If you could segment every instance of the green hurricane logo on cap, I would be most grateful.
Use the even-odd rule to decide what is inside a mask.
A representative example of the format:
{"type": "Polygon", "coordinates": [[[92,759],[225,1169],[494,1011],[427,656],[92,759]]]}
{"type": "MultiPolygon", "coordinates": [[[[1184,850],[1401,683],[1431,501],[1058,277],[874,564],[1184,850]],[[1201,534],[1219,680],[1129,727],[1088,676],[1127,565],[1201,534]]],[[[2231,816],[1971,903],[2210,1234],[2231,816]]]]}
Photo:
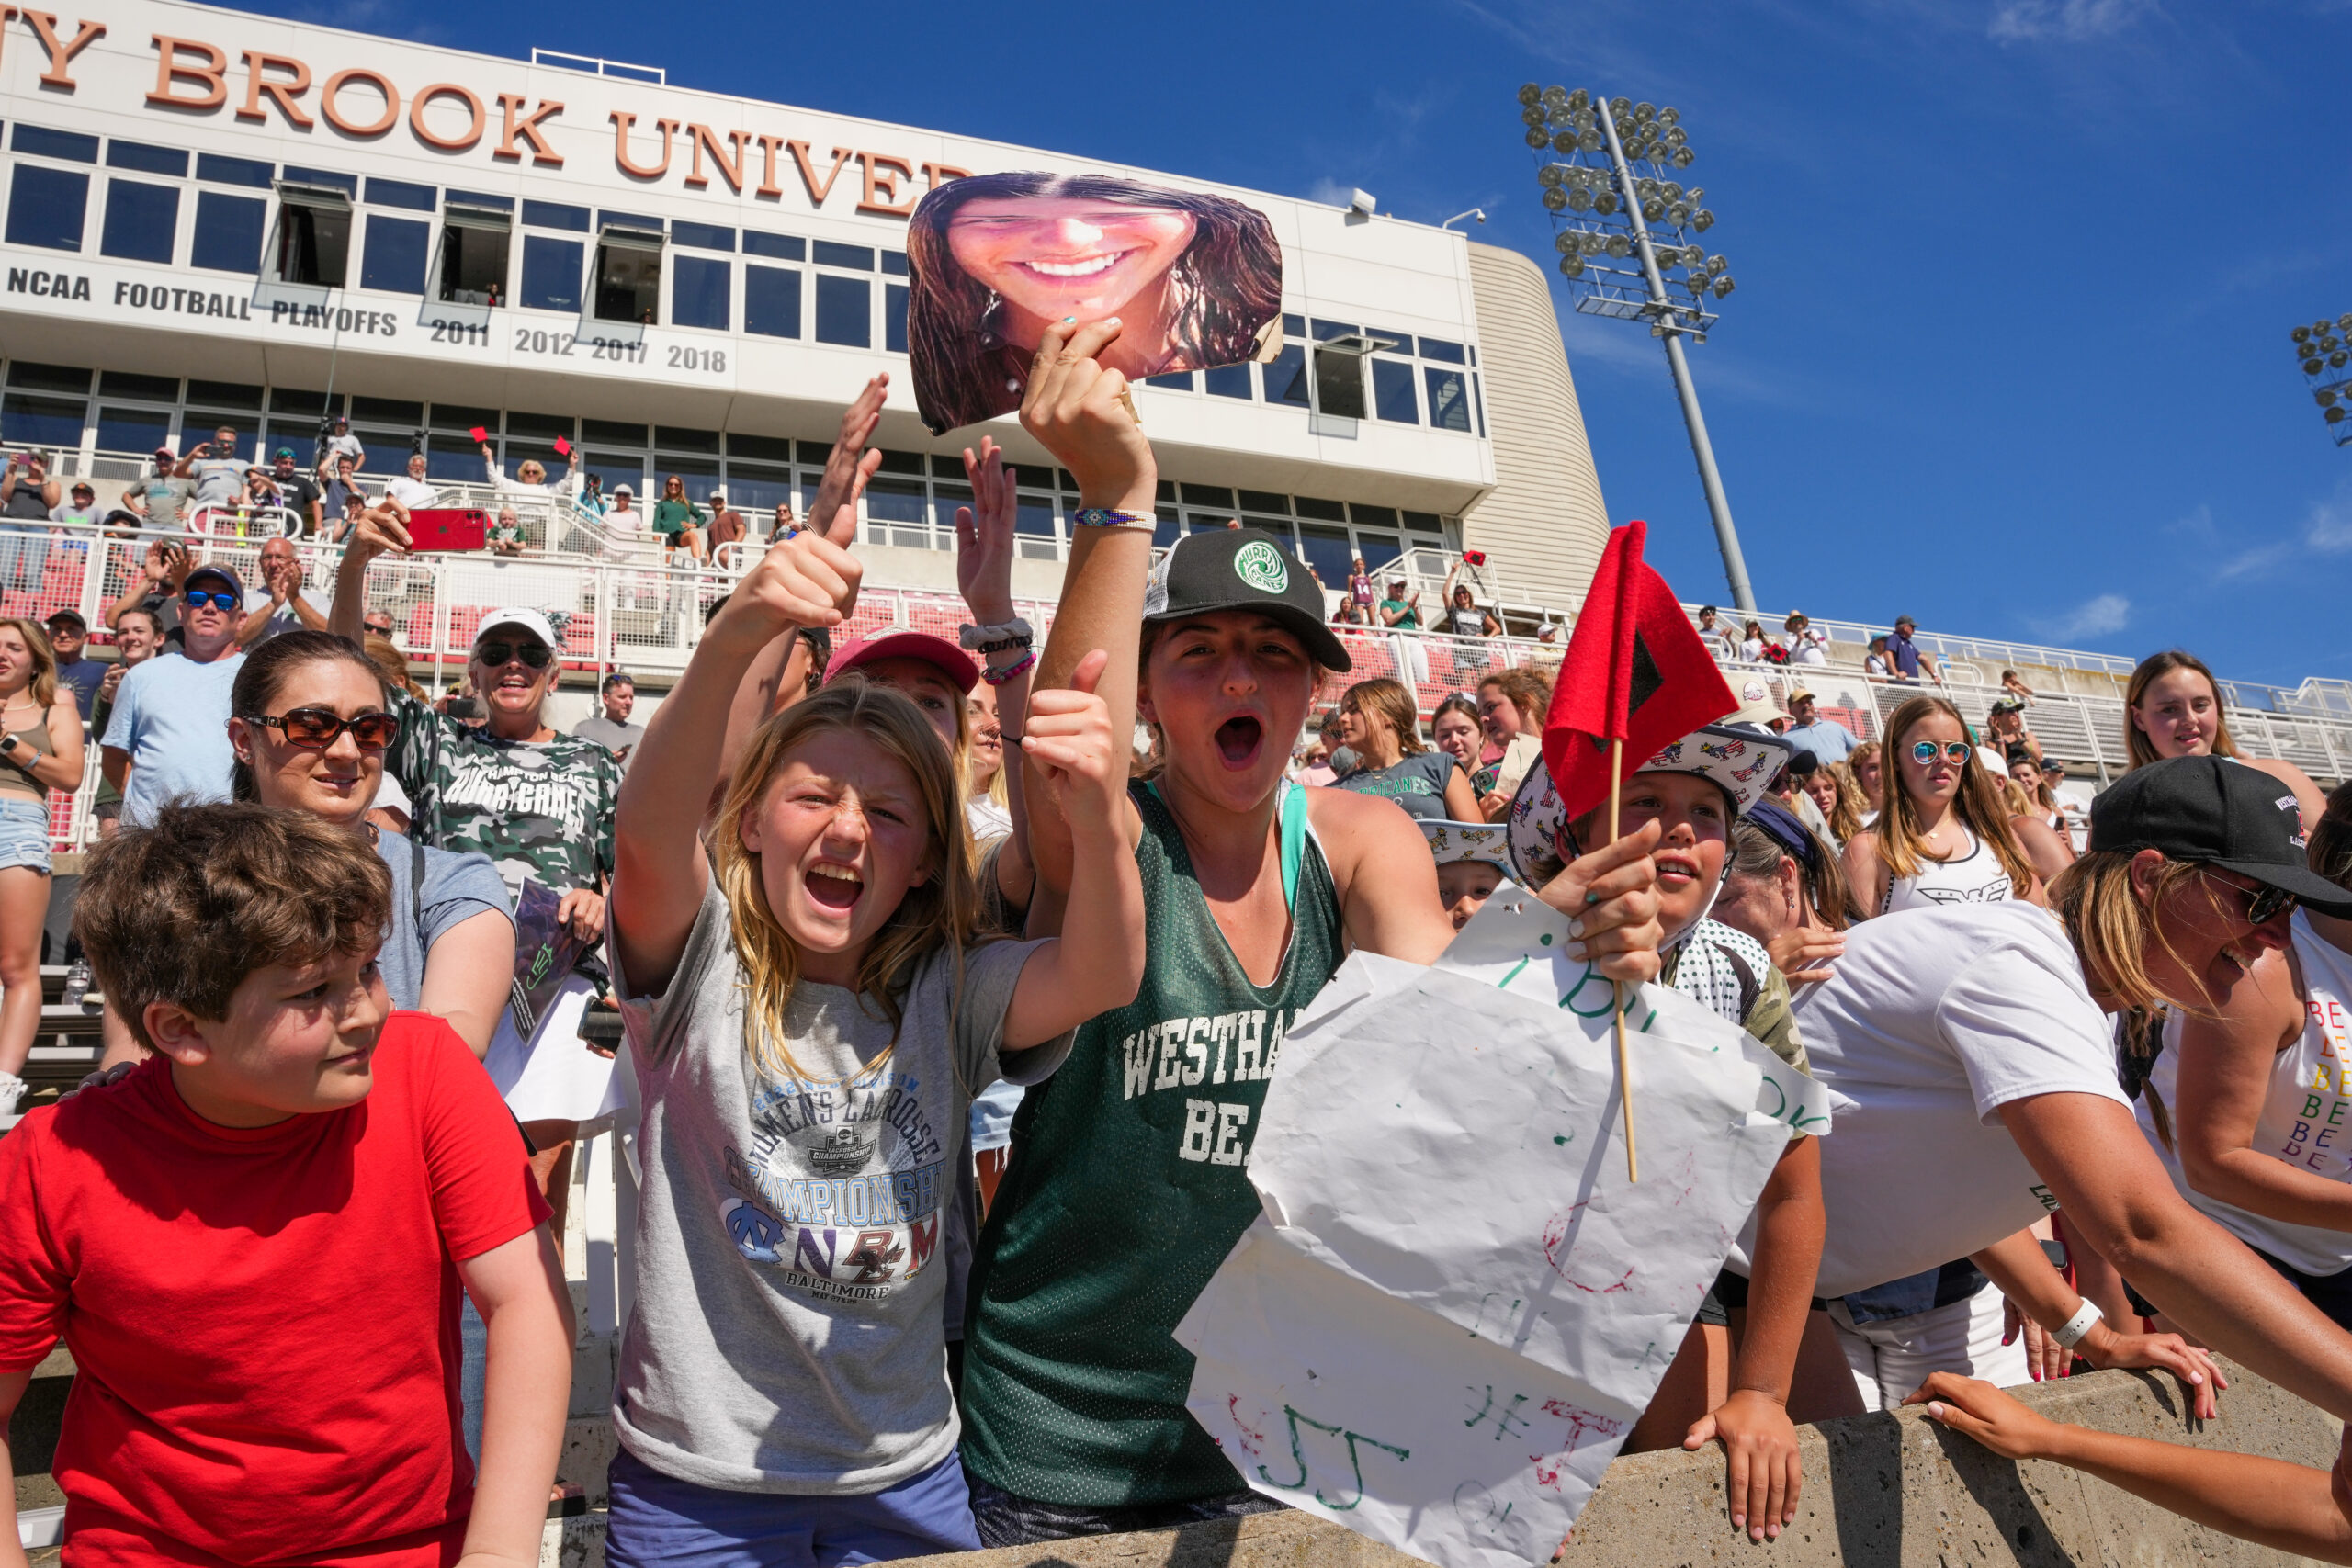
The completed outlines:
{"type": "Polygon", "coordinates": [[[1287,568],[1279,551],[1270,544],[1258,539],[1245,544],[1233,557],[1233,570],[1240,580],[1252,588],[1266,593],[1279,595],[1286,592],[1288,580],[1287,568]]]}

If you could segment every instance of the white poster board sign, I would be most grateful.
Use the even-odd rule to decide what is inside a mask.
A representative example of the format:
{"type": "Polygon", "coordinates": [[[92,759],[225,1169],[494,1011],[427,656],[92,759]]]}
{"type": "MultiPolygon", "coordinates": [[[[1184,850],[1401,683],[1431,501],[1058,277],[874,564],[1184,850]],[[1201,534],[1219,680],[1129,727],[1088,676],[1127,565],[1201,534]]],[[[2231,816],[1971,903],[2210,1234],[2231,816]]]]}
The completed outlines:
{"type": "Polygon", "coordinates": [[[1541,901],[1506,886],[1431,968],[1357,953],[1291,1029],[1247,1168],[1266,1209],[1175,1332],[1199,1359],[1188,1405],[1253,1488],[1448,1568],[1494,1568],[1547,1559],[1653,1393],[1796,1125],[1826,1132],[1829,1096],[1741,1032],[1679,995],[1645,987],[1628,1010],[1641,1183],[1627,1182],[1607,984],[1561,954],[1567,922],[1541,901]]]}

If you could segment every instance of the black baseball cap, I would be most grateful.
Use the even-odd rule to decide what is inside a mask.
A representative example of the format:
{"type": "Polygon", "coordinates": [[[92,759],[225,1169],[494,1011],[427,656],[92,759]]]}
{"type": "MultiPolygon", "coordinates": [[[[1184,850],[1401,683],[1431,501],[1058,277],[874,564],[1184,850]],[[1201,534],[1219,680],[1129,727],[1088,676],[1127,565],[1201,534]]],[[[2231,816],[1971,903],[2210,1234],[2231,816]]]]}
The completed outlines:
{"type": "Polygon", "coordinates": [[[1210,613],[1247,609],[1260,612],[1295,633],[1319,665],[1341,672],[1352,670],[1351,654],[1326,624],[1323,592],[1306,568],[1274,536],[1256,528],[1217,528],[1192,534],[1180,540],[1151,571],[1143,609],[1145,625],[1210,613]]]}
{"type": "Polygon", "coordinates": [[[2352,917],[2352,892],[2317,874],[2308,864],[2307,838],[2298,802],[2287,784],[2253,766],[2216,755],[2166,759],[2129,772],[2096,797],[2090,808],[2089,850],[2127,852],[2154,847],[2170,859],[2204,863],[2294,895],[2323,913],[2352,917]]]}

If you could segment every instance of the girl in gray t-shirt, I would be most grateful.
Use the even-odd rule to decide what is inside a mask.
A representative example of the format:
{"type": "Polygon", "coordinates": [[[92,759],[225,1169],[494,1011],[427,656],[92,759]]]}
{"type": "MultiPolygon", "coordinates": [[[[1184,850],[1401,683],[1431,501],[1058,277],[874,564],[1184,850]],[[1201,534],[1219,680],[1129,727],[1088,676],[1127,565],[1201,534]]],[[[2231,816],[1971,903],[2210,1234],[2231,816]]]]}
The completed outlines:
{"type": "Polygon", "coordinates": [[[1033,1083],[1057,1066],[1077,1023],[1132,998],[1144,963],[1143,902],[1120,811],[1127,750],[1081,666],[1081,690],[1041,694],[1031,704],[1025,747],[1084,840],[1062,938],[1036,942],[975,940],[978,887],[965,846],[960,787],[947,750],[916,705],[892,690],[845,677],[764,724],[739,763],[707,844],[689,803],[710,797],[729,703],[755,655],[792,625],[838,625],[854,606],[856,570],[842,543],[810,530],[771,550],[706,630],[686,673],[655,716],[619,799],[610,951],[643,1101],[634,1312],[620,1346],[607,1557],[617,1568],[795,1537],[876,1557],[976,1549],[945,1366],[943,1243],[970,1094],[997,1077],[1033,1083]]]}

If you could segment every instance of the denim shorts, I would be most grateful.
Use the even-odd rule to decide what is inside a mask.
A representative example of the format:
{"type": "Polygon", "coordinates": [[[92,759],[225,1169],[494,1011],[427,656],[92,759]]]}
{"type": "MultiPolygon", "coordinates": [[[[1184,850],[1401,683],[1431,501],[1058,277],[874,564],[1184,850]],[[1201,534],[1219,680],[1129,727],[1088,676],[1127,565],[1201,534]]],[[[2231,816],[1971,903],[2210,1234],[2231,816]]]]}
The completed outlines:
{"type": "Polygon", "coordinates": [[[45,803],[16,797],[0,797],[0,869],[25,867],[49,874],[51,869],[49,810],[45,803]]]}

